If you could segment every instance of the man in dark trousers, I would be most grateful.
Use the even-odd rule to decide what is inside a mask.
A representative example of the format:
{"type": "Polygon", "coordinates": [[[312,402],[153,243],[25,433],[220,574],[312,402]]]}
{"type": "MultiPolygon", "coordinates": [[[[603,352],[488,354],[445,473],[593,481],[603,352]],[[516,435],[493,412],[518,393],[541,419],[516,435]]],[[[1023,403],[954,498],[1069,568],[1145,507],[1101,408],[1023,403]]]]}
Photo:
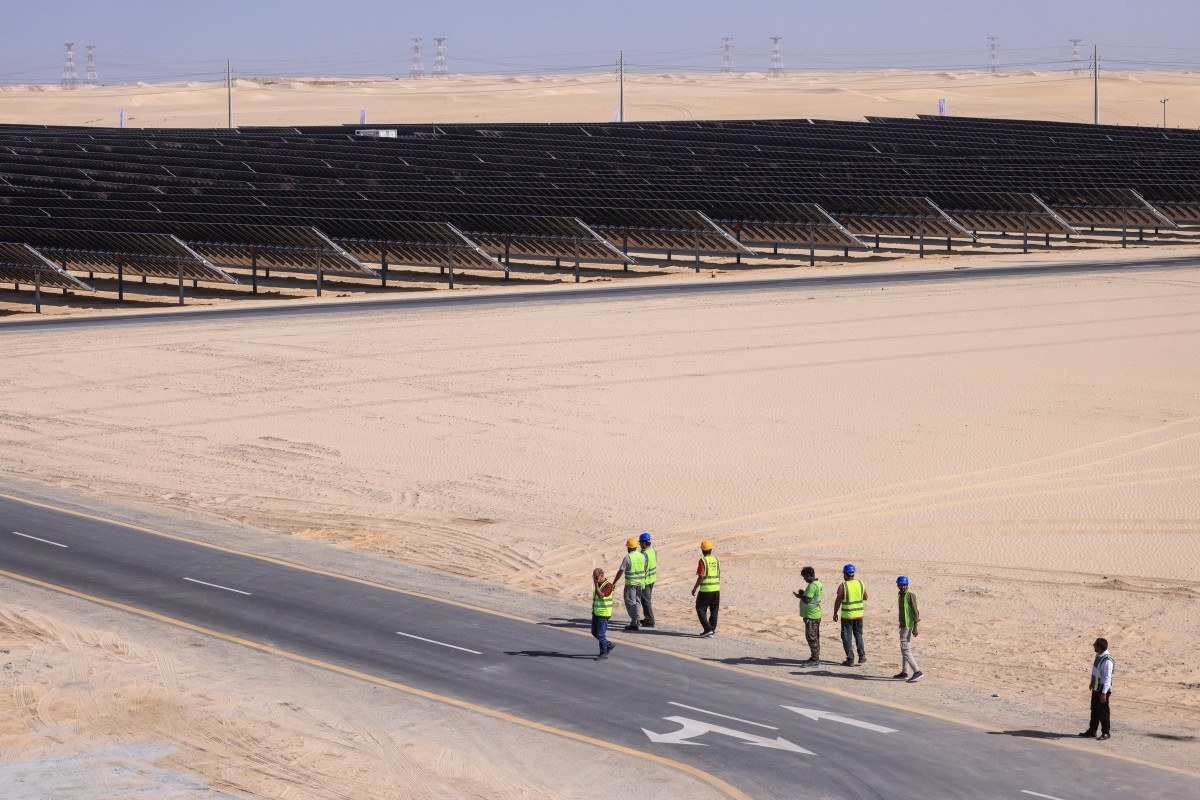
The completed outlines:
{"type": "Polygon", "coordinates": [[[701,542],[702,557],[698,563],[696,580],[691,593],[696,599],[695,606],[702,629],[700,638],[708,638],[715,635],[720,603],[720,566],[717,557],[712,554],[714,543],[710,540],[706,539],[701,542]]]}
{"type": "Polygon", "coordinates": [[[805,566],[801,571],[801,576],[806,582],[805,588],[792,593],[800,600],[799,607],[800,615],[804,621],[806,641],[810,650],[810,657],[803,665],[808,666],[818,666],[820,662],[820,626],[822,614],[823,586],[816,576],[813,566],[805,566]]]}
{"type": "Polygon", "coordinates": [[[864,584],[856,578],[856,568],[854,564],[846,564],[843,568],[843,582],[839,585],[835,599],[832,618],[834,622],[841,621],[841,638],[846,657],[843,666],[855,666],[854,655],[856,646],[858,658],[857,665],[861,666],[865,663],[866,657],[863,633],[863,620],[867,595],[864,584]]]}
{"type": "Polygon", "coordinates": [[[1114,661],[1108,649],[1109,645],[1105,638],[1098,638],[1094,643],[1095,657],[1091,673],[1090,687],[1091,691],[1090,722],[1087,730],[1078,735],[1083,738],[1095,738],[1098,730],[1100,733],[1099,740],[1106,740],[1110,739],[1110,700],[1114,661]]]}

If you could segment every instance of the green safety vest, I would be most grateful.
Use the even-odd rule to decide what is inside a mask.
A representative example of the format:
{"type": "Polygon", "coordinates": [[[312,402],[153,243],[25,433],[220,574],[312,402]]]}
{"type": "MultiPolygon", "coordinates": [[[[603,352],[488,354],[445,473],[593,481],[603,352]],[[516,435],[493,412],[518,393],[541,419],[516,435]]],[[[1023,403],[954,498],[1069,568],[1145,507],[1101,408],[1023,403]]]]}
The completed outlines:
{"type": "Polygon", "coordinates": [[[698,592],[716,592],[720,590],[720,569],[719,562],[716,556],[712,555],[704,555],[703,559],[706,569],[698,588],[698,592]]]}
{"type": "Polygon", "coordinates": [[[800,613],[803,618],[821,620],[822,613],[823,586],[819,580],[814,579],[801,594],[800,605],[800,613]]]}
{"type": "MultiPolygon", "coordinates": [[[[605,618],[611,618],[613,611],[614,602],[613,593],[606,596],[602,595],[598,586],[594,586],[592,604],[592,612],[593,616],[605,618]]],[[[611,581],[605,580],[601,586],[606,585],[611,585],[611,581]]]]}
{"type": "Polygon", "coordinates": [[[640,588],[646,586],[647,568],[647,558],[645,554],[637,550],[627,552],[627,556],[629,560],[629,569],[625,576],[626,585],[631,587],[640,588]]]}
{"type": "Polygon", "coordinates": [[[911,601],[912,595],[907,591],[902,593],[898,593],[898,599],[901,623],[901,626],[906,629],[911,629],[915,627],[911,601]]]}
{"type": "Polygon", "coordinates": [[[642,551],[646,559],[646,575],[644,583],[645,586],[650,586],[654,584],[656,580],[656,573],[657,561],[656,552],[652,546],[642,551]]]}
{"type": "Polygon", "coordinates": [[[854,579],[844,581],[845,590],[840,610],[841,618],[850,620],[863,618],[865,605],[864,597],[865,589],[861,581],[854,579]]]}

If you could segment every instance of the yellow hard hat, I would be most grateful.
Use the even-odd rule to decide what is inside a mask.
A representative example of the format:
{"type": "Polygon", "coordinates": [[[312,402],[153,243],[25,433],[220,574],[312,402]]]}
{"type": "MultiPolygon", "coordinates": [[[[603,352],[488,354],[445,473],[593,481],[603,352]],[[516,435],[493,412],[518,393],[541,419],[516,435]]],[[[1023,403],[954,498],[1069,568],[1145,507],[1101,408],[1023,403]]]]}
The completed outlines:
{"type": "Polygon", "coordinates": [[[627,549],[638,549],[638,540],[633,537],[629,537],[626,542],[627,549]]]}
{"type": "Polygon", "coordinates": [[[700,546],[702,550],[707,551],[714,549],[714,542],[710,539],[706,539],[701,541],[700,546]]]}

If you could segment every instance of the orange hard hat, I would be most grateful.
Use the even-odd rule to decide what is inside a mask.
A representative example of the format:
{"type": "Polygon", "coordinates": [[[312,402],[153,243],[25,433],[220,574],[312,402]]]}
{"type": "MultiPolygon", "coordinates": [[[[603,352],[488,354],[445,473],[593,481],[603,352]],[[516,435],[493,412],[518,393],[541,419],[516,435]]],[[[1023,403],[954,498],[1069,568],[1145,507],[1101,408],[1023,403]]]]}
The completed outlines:
{"type": "Polygon", "coordinates": [[[638,539],[634,537],[627,538],[626,545],[627,549],[632,550],[638,548],[638,539]]]}
{"type": "Polygon", "coordinates": [[[703,551],[711,551],[714,547],[714,542],[710,539],[706,539],[701,541],[700,546],[703,551]]]}

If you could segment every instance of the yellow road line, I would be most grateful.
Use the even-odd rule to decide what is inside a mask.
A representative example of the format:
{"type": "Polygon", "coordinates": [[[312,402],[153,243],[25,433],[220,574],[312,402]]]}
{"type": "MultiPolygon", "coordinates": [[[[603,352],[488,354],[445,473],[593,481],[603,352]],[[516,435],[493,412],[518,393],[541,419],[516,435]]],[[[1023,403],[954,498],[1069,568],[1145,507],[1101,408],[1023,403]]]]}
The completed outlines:
{"type": "Polygon", "coordinates": [[[266,654],[282,658],[432,701],[448,705],[534,730],[605,749],[619,754],[649,761],[684,773],[701,781],[734,800],[752,800],[745,793],[723,780],[696,767],[666,757],[532,720],[482,705],[433,692],[256,641],[225,633],[143,608],[89,594],[0,568],[0,576],[86,601],[245,647],[266,654]]]}
{"type": "MultiPolygon", "coordinates": [[[[225,553],[349,582],[523,623],[541,626],[541,621],[441,597],[314,567],[269,556],[247,552],[85,512],[73,510],[0,492],[0,498],[22,504],[124,528],[225,553]]],[[[883,699],[859,695],[841,689],[819,686],[763,671],[757,671],[633,641],[622,635],[623,645],[715,668],[733,671],[892,710],[919,715],[927,718],[982,731],[991,731],[995,727],[883,699]]],[[[1029,739],[1033,743],[1066,749],[1191,777],[1200,777],[1200,772],[1088,747],[1076,743],[1049,739],[1029,739]]],[[[563,632],[590,637],[586,631],[557,627],[563,632]]]]}

